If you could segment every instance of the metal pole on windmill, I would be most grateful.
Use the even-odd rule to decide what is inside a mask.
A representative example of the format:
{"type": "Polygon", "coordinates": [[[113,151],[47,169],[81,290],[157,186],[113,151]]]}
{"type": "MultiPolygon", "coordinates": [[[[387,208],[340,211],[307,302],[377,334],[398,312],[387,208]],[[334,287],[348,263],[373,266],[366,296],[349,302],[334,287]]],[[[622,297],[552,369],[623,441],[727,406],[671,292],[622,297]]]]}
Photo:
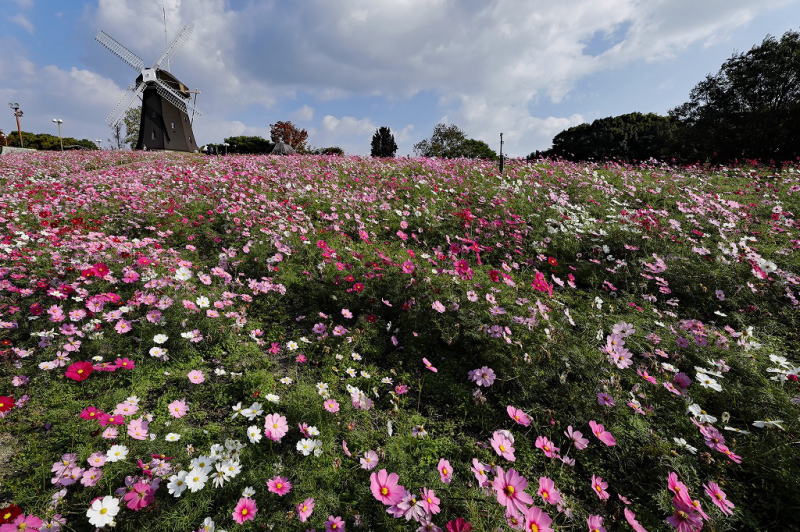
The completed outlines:
{"type": "Polygon", "coordinates": [[[500,158],[499,167],[499,171],[501,175],[502,175],[504,168],[503,144],[503,134],[501,131],[500,136],[500,151],[499,160],[500,158]]]}

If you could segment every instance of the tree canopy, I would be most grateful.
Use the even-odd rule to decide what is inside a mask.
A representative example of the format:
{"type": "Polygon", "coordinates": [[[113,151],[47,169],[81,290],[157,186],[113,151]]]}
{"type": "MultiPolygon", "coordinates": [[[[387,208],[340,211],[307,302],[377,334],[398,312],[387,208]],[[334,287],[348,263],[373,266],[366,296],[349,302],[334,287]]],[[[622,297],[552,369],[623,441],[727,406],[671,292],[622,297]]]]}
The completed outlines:
{"type": "Polygon", "coordinates": [[[138,107],[130,107],[125,113],[123,119],[125,130],[124,142],[132,149],[134,149],[138,142],[141,119],[141,109],[138,107]]]}
{"type": "Polygon", "coordinates": [[[308,137],[308,132],[304,129],[299,129],[290,121],[279,121],[270,125],[270,135],[272,143],[276,143],[281,140],[293,148],[300,154],[308,150],[306,144],[308,137]]]}
{"type": "Polygon", "coordinates": [[[457,126],[453,124],[450,125],[439,123],[434,128],[431,138],[423,140],[414,145],[414,151],[419,155],[427,157],[455,158],[460,157],[494,159],[498,155],[483,141],[467,138],[465,133],[457,126]]]}
{"type": "Polygon", "coordinates": [[[398,147],[389,127],[383,126],[376,130],[372,138],[371,145],[371,157],[394,157],[398,147]]]}
{"type": "MultiPolygon", "coordinates": [[[[58,136],[45,133],[34,133],[22,131],[22,135],[25,148],[44,150],[61,150],[61,143],[58,136]]],[[[62,137],[64,149],[100,149],[94,142],[87,139],[77,139],[70,137],[62,137]]],[[[7,136],[8,146],[19,147],[19,137],[15,131],[14,134],[7,136]]]]}

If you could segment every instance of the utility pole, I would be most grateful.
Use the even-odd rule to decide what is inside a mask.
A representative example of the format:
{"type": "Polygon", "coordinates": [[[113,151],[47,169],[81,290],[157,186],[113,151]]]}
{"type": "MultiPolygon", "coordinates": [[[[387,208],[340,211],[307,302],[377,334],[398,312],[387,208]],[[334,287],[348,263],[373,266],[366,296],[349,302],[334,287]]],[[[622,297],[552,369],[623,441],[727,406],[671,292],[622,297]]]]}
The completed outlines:
{"type": "Polygon", "coordinates": [[[23,139],[21,130],[20,119],[23,115],[23,111],[20,108],[20,104],[13,102],[8,104],[12,110],[16,119],[16,121],[19,137],[20,143],[20,147],[24,147],[23,139]]]}
{"type": "Polygon", "coordinates": [[[501,175],[502,175],[504,168],[503,143],[504,144],[503,138],[503,134],[501,131],[500,136],[500,151],[499,160],[500,158],[499,167],[499,171],[501,175]]]}
{"type": "Polygon", "coordinates": [[[54,118],[53,117],[52,122],[56,123],[58,128],[58,132],[60,143],[60,148],[62,152],[63,150],[63,141],[61,133],[61,125],[63,122],[63,120],[58,118],[54,118]]]}

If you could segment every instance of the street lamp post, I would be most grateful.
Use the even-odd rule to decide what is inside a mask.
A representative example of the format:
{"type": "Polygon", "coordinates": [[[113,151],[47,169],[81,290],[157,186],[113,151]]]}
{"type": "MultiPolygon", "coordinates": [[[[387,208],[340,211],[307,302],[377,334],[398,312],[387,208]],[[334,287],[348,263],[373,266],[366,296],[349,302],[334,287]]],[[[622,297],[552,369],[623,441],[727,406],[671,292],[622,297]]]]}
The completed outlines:
{"type": "Polygon", "coordinates": [[[100,139],[95,139],[94,141],[95,143],[98,147],[98,149],[102,150],[102,140],[100,139]]]}
{"type": "Polygon", "coordinates": [[[225,149],[225,155],[229,154],[228,153],[228,148],[230,145],[229,143],[225,142],[223,142],[223,145],[225,149]]]}
{"type": "Polygon", "coordinates": [[[500,151],[499,160],[500,158],[499,167],[499,171],[501,175],[502,175],[504,167],[503,146],[504,143],[503,138],[503,134],[501,131],[500,136],[500,151]]]}
{"type": "Polygon", "coordinates": [[[52,122],[56,123],[58,128],[58,132],[60,143],[60,148],[62,152],[63,150],[63,141],[61,133],[61,125],[63,122],[63,120],[58,118],[54,118],[53,117],[52,122]]]}
{"type": "Polygon", "coordinates": [[[12,110],[16,119],[16,121],[19,137],[20,143],[20,147],[24,147],[24,145],[21,130],[20,119],[23,115],[23,111],[20,109],[20,105],[15,102],[10,102],[9,106],[12,110]]]}

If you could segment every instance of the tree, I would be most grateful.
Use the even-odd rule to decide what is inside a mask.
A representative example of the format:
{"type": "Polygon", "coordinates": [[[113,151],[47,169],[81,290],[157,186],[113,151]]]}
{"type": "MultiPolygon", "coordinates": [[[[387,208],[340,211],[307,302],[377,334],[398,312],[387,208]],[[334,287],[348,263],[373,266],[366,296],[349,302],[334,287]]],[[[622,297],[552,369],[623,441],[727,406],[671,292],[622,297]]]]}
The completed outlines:
{"type": "Polygon", "coordinates": [[[306,129],[299,129],[290,121],[279,121],[270,125],[270,135],[272,142],[276,143],[281,140],[299,152],[306,152],[306,143],[308,136],[306,129]]]}
{"type": "Polygon", "coordinates": [[[122,149],[123,144],[124,140],[124,136],[122,130],[122,123],[118,121],[118,122],[111,126],[111,136],[108,140],[112,148],[122,149]]]}
{"type": "Polygon", "coordinates": [[[398,147],[389,127],[383,126],[376,130],[371,142],[371,157],[394,157],[398,147]]]}
{"type": "Polygon", "coordinates": [[[414,145],[414,151],[419,155],[427,157],[436,157],[453,158],[460,157],[483,158],[497,158],[497,154],[484,142],[474,139],[468,139],[463,131],[455,125],[448,125],[441,123],[435,126],[431,138],[423,140],[414,145]]]}
{"type": "MultiPolygon", "coordinates": [[[[61,140],[63,140],[63,145],[65,150],[74,149],[100,149],[95,143],[87,139],[77,139],[70,137],[64,137],[60,140],[58,136],[46,133],[39,133],[37,134],[23,131],[22,135],[24,143],[24,147],[40,150],[53,151],[61,149],[61,140]]],[[[6,137],[10,146],[19,147],[19,137],[16,135],[6,137]]]]}
{"type": "Polygon", "coordinates": [[[132,149],[134,149],[138,143],[139,131],[141,120],[141,110],[136,107],[131,107],[126,111],[122,121],[123,121],[125,128],[124,142],[132,149]]]}
{"type": "MultiPolygon", "coordinates": [[[[275,144],[268,140],[258,136],[237,136],[225,138],[224,142],[229,144],[227,151],[228,153],[243,154],[267,154],[271,152],[275,144]]],[[[224,152],[224,148],[220,144],[221,152],[224,152]]]]}
{"type": "Polygon", "coordinates": [[[800,155],[800,32],[788,31],[779,40],[769,34],[761,43],[745,53],[733,54],[721,67],[717,74],[708,76],[692,89],[688,102],[670,111],[670,115],[686,124],[685,146],[691,147],[694,157],[722,161],[738,158],[753,158],[767,160],[790,160],[800,155]]]}

